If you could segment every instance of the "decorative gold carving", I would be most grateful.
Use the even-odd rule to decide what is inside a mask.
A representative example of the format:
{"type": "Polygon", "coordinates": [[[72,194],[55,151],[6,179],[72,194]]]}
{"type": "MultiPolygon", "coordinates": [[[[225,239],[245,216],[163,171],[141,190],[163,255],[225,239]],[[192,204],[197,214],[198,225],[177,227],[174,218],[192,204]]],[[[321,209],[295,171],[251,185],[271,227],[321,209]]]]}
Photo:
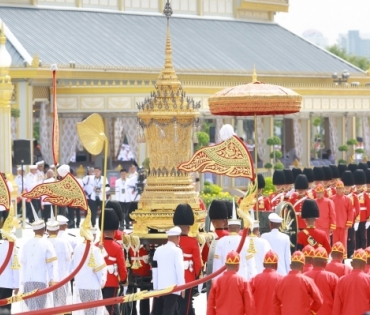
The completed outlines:
{"type": "Polygon", "coordinates": [[[6,182],[6,180],[2,174],[1,172],[0,175],[0,205],[4,206],[8,211],[10,207],[10,202],[11,202],[10,198],[10,194],[8,186],[6,182]]]}
{"type": "Polygon", "coordinates": [[[63,110],[78,109],[78,98],[76,97],[57,97],[58,110],[59,109],[63,110]]]}
{"type": "Polygon", "coordinates": [[[10,297],[11,298],[7,298],[7,304],[10,304],[22,301],[25,298],[23,297],[29,296],[34,294],[39,290],[37,289],[34,290],[30,292],[25,293],[10,297]]]}
{"type": "Polygon", "coordinates": [[[131,109],[131,98],[129,97],[108,97],[108,109],[131,109]]]}
{"type": "Polygon", "coordinates": [[[86,240],[93,241],[94,238],[91,232],[91,211],[89,207],[87,210],[87,214],[85,219],[81,225],[80,230],[80,235],[86,239],[86,240]]]}
{"type": "Polygon", "coordinates": [[[88,109],[93,110],[100,109],[104,109],[104,97],[82,97],[81,100],[81,109],[88,109]]]}

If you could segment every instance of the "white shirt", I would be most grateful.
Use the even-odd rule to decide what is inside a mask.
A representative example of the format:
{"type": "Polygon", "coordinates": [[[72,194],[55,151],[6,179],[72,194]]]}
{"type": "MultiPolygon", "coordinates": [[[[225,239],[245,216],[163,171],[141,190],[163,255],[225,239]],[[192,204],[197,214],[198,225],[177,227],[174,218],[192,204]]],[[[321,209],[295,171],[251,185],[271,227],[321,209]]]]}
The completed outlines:
{"type": "Polygon", "coordinates": [[[73,250],[76,247],[77,243],[77,238],[70,235],[68,233],[66,230],[59,230],[57,236],[59,238],[63,238],[67,240],[70,244],[73,250]]]}
{"type": "Polygon", "coordinates": [[[91,193],[90,198],[92,200],[96,200],[96,197],[99,197],[100,200],[103,200],[102,196],[103,190],[103,186],[104,182],[106,186],[106,191],[104,192],[108,193],[110,190],[109,184],[107,179],[103,176],[101,176],[98,178],[96,178],[93,174],[89,180],[89,182],[91,182],[93,186],[93,189],[91,193]],[[94,190],[96,189],[100,189],[100,192],[98,193],[94,190]]]}
{"type": "Polygon", "coordinates": [[[50,282],[58,282],[57,273],[58,267],[56,254],[54,249],[51,243],[45,238],[35,237],[26,241],[23,245],[20,252],[21,270],[21,284],[28,282],[39,282],[47,284],[50,282]]]}
{"type": "Polygon", "coordinates": [[[87,175],[82,179],[83,187],[84,190],[88,198],[89,200],[92,193],[94,188],[94,184],[92,178],[95,176],[91,175],[87,175]]]}
{"type": "MultiPolygon", "coordinates": [[[[19,173],[15,178],[15,181],[18,187],[18,194],[21,194],[22,192],[22,177],[19,173]]],[[[23,189],[25,189],[26,185],[25,180],[26,182],[26,179],[24,175],[23,177],[23,189]]]]}
{"type": "Polygon", "coordinates": [[[116,180],[115,185],[115,193],[116,199],[117,201],[127,203],[125,202],[130,202],[131,200],[128,195],[127,192],[126,181],[120,178],[116,180]]]}
{"type": "Polygon", "coordinates": [[[138,174],[136,173],[132,173],[134,174],[130,174],[128,178],[126,180],[126,188],[127,198],[129,199],[128,202],[137,201],[140,199],[140,195],[137,192],[135,188],[138,180],[138,174]]]}
{"type": "Polygon", "coordinates": [[[38,184],[44,183],[43,182],[45,177],[45,173],[42,171],[37,170],[37,173],[36,173],[38,177],[37,178],[38,184]]]}
{"type": "MultiPolygon", "coordinates": [[[[3,288],[7,288],[14,289],[19,288],[19,269],[12,269],[11,267],[13,263],[16,254],[17,255],[18,255],[18,251],[16,247],[14,246],[13,252],[8,264],[2,274],[0,274],[0,287],[3,288]]],[[[7,240],[3,240],[0,244],[0,266],[2,266],[3,262],[4,262],[7,255],[9,246],[9,242],[7,240]]]]}
{"type": "MultiPolygon", "coordinates": [[[[11,183],[7,180],[6,181],[7,185],[10,193],[13,192],[13,187],[11,183]]],[[[4,206],[0,205],[0,211],[4,211],[6,210],[4,206]]]]}
{"type": "Polygon", "coordinates": [[[270,249],[271,251],[271,247],[269,243],[266,239],[258,237],[255,235],[249,235],[250,239],[253,239],[254,245],[257,252],[254,254],[254,258],[256,263],[257,273],[259,274],[263,272],[264,268],[263,264],[264,262],[264,258],[266,254],[270,249]]]}
{"type": "Polygon", "coordinates": [[[272,229],[270,232],[262,234],[260,238],[266,239],[269,243],[271,247],[272,251],[273,251],[277,254],[279,258],[278,263],[278,267],[277,272],[283,276],[287,275],[290,269],[291,256],[290,247],[290,240],[287,234],[282,233],[277,229],[272,229]]]}
{"type": "MultiPolygon", "coordinates": [[[[213,272],[216,271],[225,265],[227,256],[230,251],[237,249],[242,237],[236,233],[226,236],[225,236],[218,240],[215,250],[214,258],[213,263],[213,272]]],[[[248,254],[249,242],[248,236],[245,241],[244,245],[240,253],[240,264],[238,274],[245,279],[249,281],[255,276],[257,275],[257,272],[255,260],[253,254],[249,253],[248,254]]]]}
{"type": "Polygon", "coordinates": [[[58,261],[58,276],[59,280],[66,278],[69,273],[71,260],[72,260],[73,249],[69,242],[64,238],[59,238],[54,236],[50,236],[50,237],[46,239],[53,245],[58,261]]]}
{"type": "MultiPolygon", "coordinates": [[[[153,286],[154,290],[158,290],[166,288],[175,285],[179,286],[185,284],[184,270],[183,255],[181,248],[176,246],[173,242],[169,241],[165,244],[157,248],[154,254],[153,261],[157,261],[157,268],[152,268],[153,274],[153,286]]],[[[175,294],[180,295],[180,292],[176,292],[175,294]]]]}
{"type": "Polygon", "coordinates": [[[25,182],[25,186],[27,190],[27,192],[30,192],[35,186],[39,184],[38,181],[38,173],[34,174],[30,172],[25,177],[26,181],[25,182]]]}
{"type": "MultiPolygon", "coordinates": [[[[105,284],[107,276],[107,267],[105,266],[105,262],[101,252],[99,248],[93,245],[90,247],[90,252],[83,266],[80,270],[75,277],[75,284],[78,289],[96,290],[100,290],[105,284]],[[92,253],[95,261],[96,267],[94,268],[88,266],[89,260],[91,253],[92,253]]],[[[87,243],[81,243],[75,247],[73,258],[71,264],[70,273],[78,266],[82,259],[87,243]]]]}

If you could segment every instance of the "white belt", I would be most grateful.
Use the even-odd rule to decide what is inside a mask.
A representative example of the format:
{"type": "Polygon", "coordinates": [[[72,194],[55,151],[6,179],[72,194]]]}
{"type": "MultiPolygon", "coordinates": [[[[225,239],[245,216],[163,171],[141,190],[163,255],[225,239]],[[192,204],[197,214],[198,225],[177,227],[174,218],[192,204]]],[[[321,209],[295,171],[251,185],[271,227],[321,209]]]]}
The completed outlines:
{"type": "Polygon", "coordinates": [[[117,258],[109,256],[108,257],[107,259],[111,261],[117,261],[117,258]]]}
{"type": "Polygon", "coordinates": [[[147,255],[143,255],[145,256],[137,257],[133,257],[131,258],[133,262],[134,261],[140,261],[140,260],[144,261],[144,263],[148,264],[149,262],[149,256],[147,255]]]}
{"type": "Polygon", "coordinates": [[[184,270],[190,270],[188,271],[193,272],[193,261],[191,260],[186,260],[188,261],[184,261],[184,270]]]}
{"type": "Polygon", "coordinates": [[[115,264],[113,265],[108,265],[107,268],[108,273],[113,274],[116,276],[118,276],[117,265],[115,264]]]}
{"type": "Polygon", "coordinates": [[[186,258],[191,258],[194,256],[191,254],[185,254],[184,252],[183,257],[186,258]]]}
{"type": "Polygon", "coordinates": [[[367,207],[360,207],[361,212],[362,211],[366,211],[367,209],[367,207]]]}

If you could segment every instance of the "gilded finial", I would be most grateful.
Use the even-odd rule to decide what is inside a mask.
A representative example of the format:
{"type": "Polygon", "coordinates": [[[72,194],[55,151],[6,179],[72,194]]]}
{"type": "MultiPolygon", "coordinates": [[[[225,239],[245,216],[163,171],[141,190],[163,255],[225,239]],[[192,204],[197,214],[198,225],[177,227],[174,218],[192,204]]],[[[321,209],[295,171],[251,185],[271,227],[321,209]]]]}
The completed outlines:
{"type": "Polygon", "coordinates": [[[258,81],[257,78],[256,68],[254,64],[252,76],[252,83],[254,83],[258,81]]]}
{"type": "Polygon", "coordinates": [[[167,23],[169,23],[169,18],[172,16],[173,12],[172,8],[170,4],[169,0],[167,0],[165,7],[163,11],[163,13],[166,17],[167,19],[167,23]]]}
{"type": "Polygon", "coordinates": [[[37,53],[36,53],[33,58],[32,61],[31,65],[32,65],[33,68],[38,68],[40,64],[40,61],[37,53]]]}

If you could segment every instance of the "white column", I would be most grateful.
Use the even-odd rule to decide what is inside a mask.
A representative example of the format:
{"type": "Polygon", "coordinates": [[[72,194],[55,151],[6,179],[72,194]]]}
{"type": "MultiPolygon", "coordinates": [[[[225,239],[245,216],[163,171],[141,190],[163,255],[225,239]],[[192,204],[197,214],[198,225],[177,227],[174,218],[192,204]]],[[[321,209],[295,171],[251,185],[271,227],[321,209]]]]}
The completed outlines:
{"type": "Polygon", "coordinates": [[[32,91],[32,87],[27,84],[29,82],[23,81],[18,83],[18,90],[17,88],[18,96],[18,102],[20,113],[20,117],[17,119],[18,123],[17,129],[18,131],[18,139],[26,139],[33,140],[33,112],[32,91]]]}

